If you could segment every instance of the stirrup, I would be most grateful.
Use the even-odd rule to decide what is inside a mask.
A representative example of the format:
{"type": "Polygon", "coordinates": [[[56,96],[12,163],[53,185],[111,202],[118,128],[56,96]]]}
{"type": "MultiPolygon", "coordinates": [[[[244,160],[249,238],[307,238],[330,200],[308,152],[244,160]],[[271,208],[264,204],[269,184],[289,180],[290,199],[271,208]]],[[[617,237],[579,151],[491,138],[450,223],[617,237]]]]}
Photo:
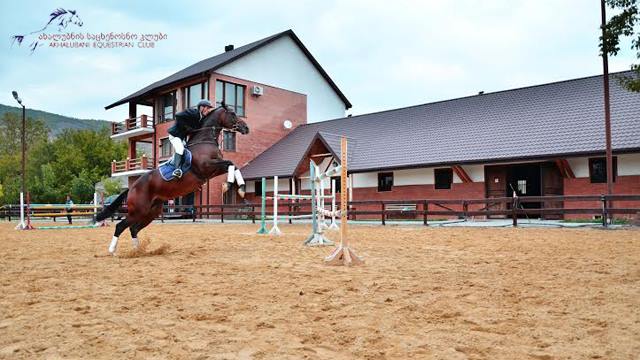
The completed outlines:
{"type": "Polygon", "coordinates": [[[178,168],[173,171],[172,175],[177,178],[181,178],[183,175],[183,174],[182,170],[178,168]]]}

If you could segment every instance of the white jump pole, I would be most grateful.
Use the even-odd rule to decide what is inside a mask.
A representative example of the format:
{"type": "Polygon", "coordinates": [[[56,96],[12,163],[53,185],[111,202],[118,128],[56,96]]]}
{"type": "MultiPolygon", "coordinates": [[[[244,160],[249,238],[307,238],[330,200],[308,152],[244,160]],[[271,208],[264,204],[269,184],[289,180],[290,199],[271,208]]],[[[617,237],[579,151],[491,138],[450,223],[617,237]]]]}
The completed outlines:
{"type": "Polygon", "coordinates": [[[340,229],[336,222],[336,184],[335,179],[331,179],[331,213],[332,211],[331,218],[331,222],[329,228],[331,230],[336,230],[340,229]]]}
{"type": "Polygon", "coordinates": [[[281,235],[281,231],[278,227],[278,197],[279,199],[278,192],[278,176],[274,176],[274,180],[273,207],[273,226],[268,234],[273,235],[277,235],[275,236],[281,235]]]}
{"type": "MultiPolygon", "coordinates": [[[[320,206],[321,209],[324,210],[325,206],[325,192],[324,179],[320,179],[318,180],[319,184],[320,197],[318,202],[320,206]]],[[[324,212],[324,211],[321,211],[319,215],[319,225],[321,229],[328,229],[328,225],[326,223],[326,218],[324,212]]]]}
{"type": "Polygon", "coordinates": [[[25,219],[25,212],[24,193],[20,191],[20,222],[16,227],[16,229],[18,229],[22,230],[26,228],[25,219]]]}

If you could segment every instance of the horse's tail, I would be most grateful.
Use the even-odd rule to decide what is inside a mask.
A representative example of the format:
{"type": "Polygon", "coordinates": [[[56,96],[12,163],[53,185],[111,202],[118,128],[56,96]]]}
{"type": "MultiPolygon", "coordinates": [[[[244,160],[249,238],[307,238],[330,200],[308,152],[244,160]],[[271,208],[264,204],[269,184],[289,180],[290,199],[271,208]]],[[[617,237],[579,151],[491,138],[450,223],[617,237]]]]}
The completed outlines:
{"type": "Polygon", "coordinates": [[[129,189],[128,189],[123,192],[110,204],[104,208],[101,212],[96,215],[95,220],[96,221],[103,221],[117,211],[117,210],[120,206],[124,200],[128,193],[129,189]]]}
{"type": "Polygon", "coordinates": [[[19,47],[21,45],[24,39],[25,35],[14,35],[12,36],[11,37],[12,41],[11,43],[12,47],[14,43],[17,42],[19,47]]]}

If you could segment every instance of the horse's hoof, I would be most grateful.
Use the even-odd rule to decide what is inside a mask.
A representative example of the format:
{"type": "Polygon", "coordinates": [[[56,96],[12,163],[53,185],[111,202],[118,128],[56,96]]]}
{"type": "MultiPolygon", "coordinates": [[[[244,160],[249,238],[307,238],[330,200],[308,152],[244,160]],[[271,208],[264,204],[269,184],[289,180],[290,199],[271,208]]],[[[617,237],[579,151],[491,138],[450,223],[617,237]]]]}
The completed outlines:
{"type": "Polygon", "coordinates": [[[246,194],[246,193],[243,189],[239,189],[238,192],[239,196],[244,199],[246,194]]]}

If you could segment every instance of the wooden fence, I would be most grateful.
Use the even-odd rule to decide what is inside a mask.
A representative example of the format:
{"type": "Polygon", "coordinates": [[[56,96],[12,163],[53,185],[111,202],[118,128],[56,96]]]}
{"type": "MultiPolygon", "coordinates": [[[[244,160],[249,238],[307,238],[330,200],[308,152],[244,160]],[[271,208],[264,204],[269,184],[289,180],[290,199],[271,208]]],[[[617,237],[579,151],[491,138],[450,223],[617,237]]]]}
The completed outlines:
{"type": "MultiPolygon", "coordinates": [[[[518,225],[519,217],[540,217],[574,215],[594,215],[600,218],[603,226],[607,226],[607,219],[623,215],[640,219],[640,195],[579,195],[577,196],[557,196],[511,197],[476,199],[434,199],[350,201],[348,205],[349,211],[349,219],[354,220],[365,218],[369,220],[379,219],[381,224],[385,225],[389,219],[396,218],[420,221],[427,226],[430,218],[452,218],[467,219],[475,217],[486,218],[498,217],[511,219],[514,227],[518,225]],[[598,206],[584,206],[584,204],[598,204],[598,206]]],[[[175,218],[202,219],[217,219],[223,222],[227,219],[256,221],[260,219],[260,203],[255,203],[241,204],[181,205],[165,206],[159,220],[164,221],[175,218]]],[[[310,201],[286,201],[280,200],[278,213],[282,216],[290,216],[308,214],[311,208],[310,201]]],[[[0,217],[10,219],[19,217],[19,205],[7,205],[0,208],[0,217]]],[[[126,206],[113,215],[115,219],[126,214],[126,206]]],[[[272,213],[273,203],[267,203],[267,214],[272,213]]],[[[288,219],[289,224],[297,220],[288,219]]]]}

